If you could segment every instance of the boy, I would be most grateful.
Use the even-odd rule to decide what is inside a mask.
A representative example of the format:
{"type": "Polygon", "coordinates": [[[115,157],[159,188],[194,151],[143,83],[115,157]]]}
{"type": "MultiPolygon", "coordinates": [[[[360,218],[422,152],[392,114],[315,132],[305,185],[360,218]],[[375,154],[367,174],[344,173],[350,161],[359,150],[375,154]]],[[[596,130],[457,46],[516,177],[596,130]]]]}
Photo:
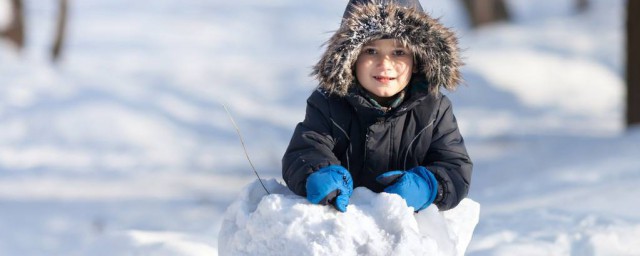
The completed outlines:
{"type": "Polygon", "coordinates": [[[283,158],[283,177],[287,185],[294,193],[306,197],[312,203],[333,205],[337,210],[345,212],[354,187],[364,186],[375,192],[397,193],[417,212],[434,203],[443,211],[455,207],[468,193],[472,169],[472,165],[447,97],[440,93],[440,87],[450,90],[455,89],[460,81],[459,68],[462,64],[459,58],[457,40],[453,33],[425,13],[417,0],[351,0],[348,4],[340,27],[328,42],[326,51],[312,71],[321,84],[308,99],[305,120],[298,124],[283,158]]]}

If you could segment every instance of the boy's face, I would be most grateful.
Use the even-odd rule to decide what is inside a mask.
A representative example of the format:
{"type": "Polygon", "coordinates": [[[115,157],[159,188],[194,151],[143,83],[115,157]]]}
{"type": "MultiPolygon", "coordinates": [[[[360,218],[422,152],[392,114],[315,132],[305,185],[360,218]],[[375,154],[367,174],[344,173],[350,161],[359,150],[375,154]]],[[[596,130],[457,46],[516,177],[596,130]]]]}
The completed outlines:
{"type": "Polygon", "coordinates": [[[404,89],[408,84],[412,75],[413,65],[413,53],[394,39],[379,39],[368,43],[363,48],[355,64],[356,77],[361,85],[369,92],[379,97],[384,98],[393,96],[404,89]]]}

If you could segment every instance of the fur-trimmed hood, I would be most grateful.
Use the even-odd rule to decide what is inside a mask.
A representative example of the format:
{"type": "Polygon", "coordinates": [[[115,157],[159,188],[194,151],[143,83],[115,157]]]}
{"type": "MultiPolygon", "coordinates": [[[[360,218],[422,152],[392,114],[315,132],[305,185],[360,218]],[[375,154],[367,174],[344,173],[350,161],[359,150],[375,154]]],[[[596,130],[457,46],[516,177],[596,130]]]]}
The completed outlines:
{"type": "Polygon", "coordinates": [[[327,47],[319,62],[314,66],[312,74],[318,79],[320,88],[332,93],[344,96],[355,83],[355,75],[352,70],[363,46],[370,41],[385,38],[393,38],[397,39],[414,53],[415,57],[414,65],[418,70],[412,79],[423,77],[427,80],[429,93],[436,95],[441,87],[450,90],[454,90],[461,81],[461,77],[459,69],[462,64],[460,59],[457,39],[453,32],[425,13],[417,0],[351,0],[347,7],[340,27],[326,43],[327,47]]]}

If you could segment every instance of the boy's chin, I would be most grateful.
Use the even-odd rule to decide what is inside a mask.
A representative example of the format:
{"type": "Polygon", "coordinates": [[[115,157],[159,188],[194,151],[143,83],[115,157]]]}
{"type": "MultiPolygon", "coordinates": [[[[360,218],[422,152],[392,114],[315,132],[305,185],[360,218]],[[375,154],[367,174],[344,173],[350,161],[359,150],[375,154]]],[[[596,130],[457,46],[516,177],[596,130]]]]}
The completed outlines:
{"type": "Polygon", "coordinates": [[[386,98],[394,96],[396,93],[397,95],[397,91],[375,91],[371,92],[370,90],[370,94],[371,93],[378,97],[382,98],[386,98]]]}
{"type": "Polygon", "coordinates": [[[393,96],[394,95],[387,94],[384,94],[380,95],[375,95],[381,98],[388,98],[393,96]]]}

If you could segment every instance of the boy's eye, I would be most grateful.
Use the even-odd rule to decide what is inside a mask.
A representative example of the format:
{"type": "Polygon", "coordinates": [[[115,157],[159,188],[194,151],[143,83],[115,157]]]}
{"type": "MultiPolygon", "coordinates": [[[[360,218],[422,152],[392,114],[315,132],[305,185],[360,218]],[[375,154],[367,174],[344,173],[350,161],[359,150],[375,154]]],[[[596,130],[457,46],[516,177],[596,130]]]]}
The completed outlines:
{"type": "Polygon", "coordinates": [[[392,53],[397,56],[402,56],[406,55],[406,52],[403,50],[396,50],[392,53]]]}

